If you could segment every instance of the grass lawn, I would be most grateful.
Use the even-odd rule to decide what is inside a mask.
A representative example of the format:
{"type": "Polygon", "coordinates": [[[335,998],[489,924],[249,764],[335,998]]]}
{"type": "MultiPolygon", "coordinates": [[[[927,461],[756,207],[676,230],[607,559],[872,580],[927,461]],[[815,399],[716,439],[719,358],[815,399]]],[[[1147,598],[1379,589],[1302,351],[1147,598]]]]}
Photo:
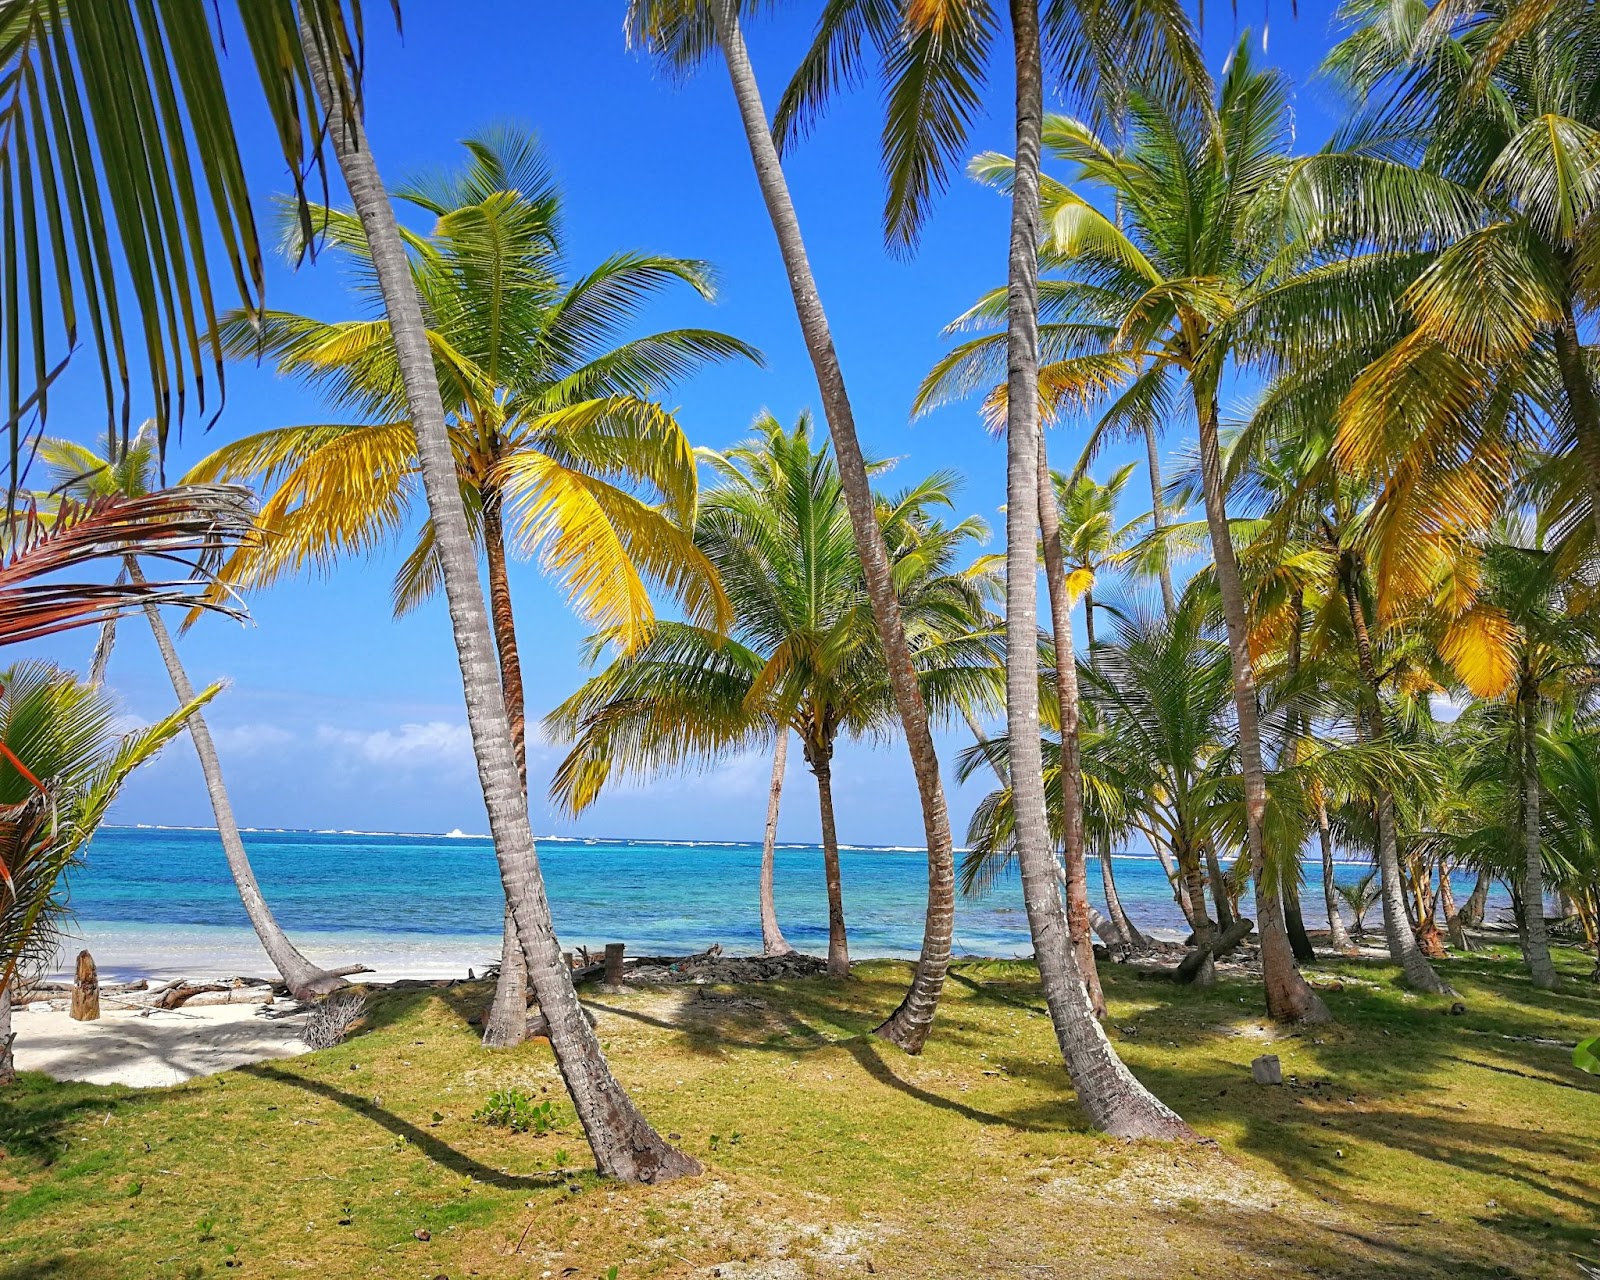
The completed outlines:
{"type": "Polygon", "coordinates": [[[1085,1132],[1028,965],[990,962],[957,964],[927,1053],[914,1059],[862,1034],[899,999],[909,968],[891,961],[857,966],[852,981],[655,989],[588,999],[615,1070],[653,1121],[706,1164],[705,1176],[649,1189],[602,1183],[585,1170],[588,1153],[544,1042],[488,1053],[463,1018],[488,998],[485,984],[379,995],[363,1032],[335,1049],[154,1091],[58,1083],[30,1074],[0,1099],[0,1280],[227,1276],[434,1277],[788,1277],[1573,1276],[1600,1256],[1600,1080],[1575,1071],[1563,1046],[1600,1029],[1600,990],[1587,981],[1588,958],[1564,951],[1561,993],[1534,992],[1511,951],[1498,948],[1443,963],[1467,1010],[1398,991],[1391,968],[1356,961],[1318,966],[1336,1026],[1288,1035],[1262,1022],[1258,988],[1229,981],[1202,995],[1105,967],[1110,1035],[1136,1072],[1215,1145],[1127,1145],[1085,1132]],[[492,1090],[513,1086],[553,1099],[558,1130],[541,1136],[492,1128],[471,1118],[492,1090]],[[1285,1087],[1254,1086],[1248,1062],[1263,1051],[1282,1056],[1285,1087]]]}

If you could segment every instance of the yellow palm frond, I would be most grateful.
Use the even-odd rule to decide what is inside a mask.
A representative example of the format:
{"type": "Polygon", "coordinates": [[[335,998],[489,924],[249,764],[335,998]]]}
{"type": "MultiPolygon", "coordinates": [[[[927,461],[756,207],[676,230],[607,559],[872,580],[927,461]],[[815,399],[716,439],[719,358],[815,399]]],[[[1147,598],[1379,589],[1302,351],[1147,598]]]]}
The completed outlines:
{"type": "Polygon", "coordinates": [[[1517,632],[1510,618],[1499,608],[1486,603],[1478,603],[1447,621],[1439,641],[1440,654],[1474,695],[1481,698],[1493,697],[1505,693],[1515,677],[1517,632]]]}

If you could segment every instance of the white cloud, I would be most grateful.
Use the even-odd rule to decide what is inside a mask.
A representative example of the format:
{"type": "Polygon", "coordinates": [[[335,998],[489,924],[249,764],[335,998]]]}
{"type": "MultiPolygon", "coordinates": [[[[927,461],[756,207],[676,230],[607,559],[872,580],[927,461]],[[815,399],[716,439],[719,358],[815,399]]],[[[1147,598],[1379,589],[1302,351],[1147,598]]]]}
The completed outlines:
{"type": "Polygon", "coordinates": [[[465,724],[437,721],[425,723],[407,723],[394,728],[370,731],[352,730],[323,725],[318,728],[317,741],[370,764],[404,768],[432,765],[471,763],[472,747],[469,729],[465,724]]]}
{"type": "Polygon", "coordinates": [[[282,727],[271,723],[247,723],[212,728],[212,736],[222,756],[252,755],[262,752],[269,752],[295,742],[295,735],[282,727]]]}

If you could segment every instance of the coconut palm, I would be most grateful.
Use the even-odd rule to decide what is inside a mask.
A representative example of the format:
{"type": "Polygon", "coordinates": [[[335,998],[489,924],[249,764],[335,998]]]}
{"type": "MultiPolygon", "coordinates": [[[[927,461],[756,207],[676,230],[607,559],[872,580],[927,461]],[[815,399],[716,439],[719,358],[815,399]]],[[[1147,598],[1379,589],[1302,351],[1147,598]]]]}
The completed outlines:
{"type": "Polygon", "coordinates": [[[1425,251],[1424,263],[1401,300],[1408,331],[1362,375],[1342,407],[1340,447],[1350,462],[1384,481],[1390,513],[1376,559],[1381,599],[1417,588],[1411,557],[1414,532],[1445,524],[1484,530],[1498,513],[1503,477],[1516,446],[1536,443],[1554,455],[1546,477],[1547,515],[1584,550],[1600,528],[1600,401],[1581,335],[1593,317],[1592,268],[1600,227],[1593,214],[1600,194],[1600,36],[1587,7],[1573,4],[1510,5],[1498,2],[1396,7],[1356,0],[1343,8],[1352,31],[1327,60],[1363,106],[1340,139],[1348,148],[1382,156],[1390,167],[1387,198],[1375,202],[1352,193],[1336,216],[1343,235],[1397,255],[1425,251]]]}
{"type": "Polygon", "coordinates": [[[1366,935],[1366,917],[1379,899],[1380,891],[1375,884],[1378,870],[1372,869],[1355,881],[1334,881],[1333,890],[1349,909],[1352,919],[1352,932],[1357,939],[1366,935]]]}
{"type": "MultiPolygon", "coordinates": [[[[625,339],[619,335],[653,294],[679,283],[711,296],[711,272],[701,261],[621,253],[569,280],[560,195],[534,138],[515,128],[497,128],[469,141],[465,168],[424,178],[399,190],[397,198],[435,218],[431,235],[409,237],[413,278],[425,303],[462,495],[485,556],[491,620],[518,768],[526,785],[524,692],[508,569],[508,545],[543,560],[579,613],[630,649],[644,642],[655,622],[649,585],[667,588],[694,619],[714,628],[727,622],[716,580],[687,537],[697,490],[692,452],[678,422],[650,396],[709,361],[759,355],[736,339],[705,329],[678,329],[625,339]]],[[[223,581],[238,586],[261,586],[308,567],[327,570],[340,555],[366,552],[405,529],[418,492],[416,448],[388,326],[381,320],[326,321],[282,312],[235,313],[221,324],[225,348],[234,358],[268,357],[360,423],[277,428],[224,445],[192,470],[191,478],[248,480],[269,492],[254,536],[224,565],[223,581]]],[[[523,966],[508,921],[496,998],[486,1022],[486,1044],[519,1044],[526,1030],[523,966]]],[[[405,613],[437,590],[440,578],[433,524],[424,520],[394,582],[396,613],[405,613]]],[[[318,210],[325,237],[359,267],[357,297],[369,306],[377,302],[364,233],[352,214],[318,210]]]]}
{"type": "MultiPolygon", "coordinates": [[[[564,808],[577,813],[594,801],[610,778],[712,763],[726,754],[794,734],[817,783],[829,909],[829,973],[848,976],[848,954],[832,787],[834,750],[842,738],[887,736],[895,708],[831,449],[813,443],[809,418],[803,416],[790,431],[768,414],[757,420],[755,438],[725,455],[708,456],[724,483],[704,495],[695,532],[696,545],[716,568],[734,609],[731,639],[692,624],[663,624],[647,646],[614,660],[546,719],[547,732],[574,744],[557,771],[551,793],[564,808]]],[[[953,563],[986,529],[974,518],[946,526],[933,513],[952,504],[953,477],[941,473],[897,493],[880,495],[875,504],[924,701],[935,714],[992,700],[999,666],[995,633],[983,601],[986,583],[953,563]]]]}
{"type": "MultiPolygon", "coordinates": [[[[343,986],[340,977],[313,964],[295,947],[276,920],[259,886],[235,818],[218,754],[204,716],[197,710],[186,722],[198,758],[229,870],[254,932],[278,973],[294,994],[305,1000],[343,986]]],[[[52,487],[84,502],[110,498],[141,499],[155,492],[158,442],[153,422],[145,426],[113,460],[98,454],[92,449],[60,438],[46,438],[39,443],[39,459],[46,465],[52,487]]],[[[162,612],[154,602],[146,602],[144,611],[179,705],[188,705],[196,696],[162,612]]],[[[110,654],[115,618],[109,621],[96,652],[91,682],[98,683],[110,654]]],[[[123,555],[123,573],[135,584],[146,582],[138,553],[123,555]]]]}
{"type": "MultiPolygon", "coordinates": [[[[217,232],[246,304],[259,303],[262,260],[218,64],[219,37],[202,8],[169,7],[139,16],[118,0],[35,0],[8,9],[7,61],[21,64],[6,93],[17,126],[4,132],[4,223],[10,238],[3,261],[23,268],[10,295],[32,319],[31,359],[8,364],[12,441],[9,486],[19,486],[17,430],[24,401],[44,411],[47,274],[40,267],[47,244],[57,263],[77,261],[83,274],[58,271],[53,286],[69,344],[76,340],[75,316],[88,315],[110,408],[125,367],[121,327],[125,317],[140,316],[157,388],[184,388],[186,363],[213,312],[205,239],[217,232]],[[92,53],[109,31],[131,56],[105,59],[92,53]],[[131,281],[134,306],[115,306],[120,271],[131,281]]],[[[408,270],[405,245],[365,136],[361,79],[364,25],[358,0],[302,0],[294,5],[240,5],[237,11],[297,195],[321,168],[324,144],[331,146],[366,231],[396,347],[460,662],[468,719],[502,879],[562,1072],[602,1174],[646,1182],[694,1171],[698,1164],[661,1141],[618,1085],[580,1008],[554,937],[495,665],[465,506],[461,500],[421,303],[408,270]]],[[[175,401],[158,393],[163,425],[175,401]]],[[[303,228],[310,235],[309,210],[302,198],[303,228]]]]}
{"type": "MultiPolygon", "coordinates": [[[[1077,398],[1121,388],[1110,413],[1130,412],[1130,394],[1142,407],[1186,397],[1198,426],[1200,487],[1232,662],[1240,759],[1247,799],[1249,867],[1255,876],[1268,1012],[1286,1021],[1321,1020],[1327,1010],[1297,972],[1277,896],[1260,884],[1267,871],[1263,824],[1267,801],[1255,665],[1249,647],[1250,626],[1229,517],[1221,445],[1220,406],[1224,379],[1238,364],[1251,362],[1271,372],[1288,360],[1308,360],[1354,323],[1333,309],[1365,304],[1375,290],[1371,263],[1354,259],[1303,271],[1280,237],[1282,192],[1291,175],[1288,92],[1280,74],[1254,67],[1247,40],[1240,42],[1217,89],[1214,108],[1196,104],[1159,81],[1134,79],[1127,92],[1128,126],[1119,143],[1082,121],[1053,115],[1043,133],[1051,152],[1073,167],[1072,180],[1045,187],[1046,262],[1059,271],[1050,298],[1056,357],[1040,369],[1037,385],[1077,398]],[[1100,212],[1090,196],[1105,196],[1121,211],[1117,222],[1100,212]]],[[[1014,188],[1019,167],[1008,157],[985,155],[973,162],[974,173],[1014,188]]]]}
{"type": "Polygon", "coordinates": [[[0,1086],[14,1081],[11,1021],[12,992],[19,978],[54,960],[66,903],[62,883],[132,771],[155,755],[221,687],[213,684],[156,725],[119,735],[117,706],[105,692],[46,662],[17,663],[0,674],[0,1086]]]}
{"type": "Polygon", "coordinates": [[[578,1003],[569,968],[562,960],[544,888],[477,569],[473,530],[462,494],[426,316],[392,203],[382,184],[365,132],[360,99],[343,88],[353,49],[338,33],[318,29],[302,10],[299,41],[336,156],[365,235],[388,322],[432,527],[440,578],[447,598],[460,665],[469,726],[502,881],[532,986],[549,1026],[552,1048],[601,1174],[646,1183],[698,1172],[698,1162],[670,1145],[652,1128],[611,1073],[599,1041],[578,1003]]]}

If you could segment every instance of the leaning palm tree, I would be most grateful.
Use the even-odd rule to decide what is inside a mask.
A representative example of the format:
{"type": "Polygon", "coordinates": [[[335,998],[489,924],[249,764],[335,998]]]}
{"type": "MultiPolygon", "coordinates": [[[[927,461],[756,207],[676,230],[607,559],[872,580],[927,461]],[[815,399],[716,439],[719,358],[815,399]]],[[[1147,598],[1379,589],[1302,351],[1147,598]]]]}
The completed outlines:
{"type": "MultiPolygon", "coordinates": [[[[126,0],[29,0],[8,10],[8,95],[18,125],[0,137],[7,264],[22,311],[33,319],[29,355],[7,363],[8,402],[45,408],[48,302],[57,300],[69,347],[76,341],[76,317],[88,315],[111,414],[124,386],[123,316],[139,315],[148,344],[162,434],[190,379],[186,362],[214,312],[206,239],[220,227],[222,248],[246,304],[260,301],[262,258],[219,67],[220,38],[203,7],[170,5],[136,15],[126,0]],[[79,262],[81,277],[41,270],[46,243],[57,262],[79,262]],[[109,32],[131,57],[94,56],[109,32]],[[116,305],[122,272],[132,281],[133,306],[116,305]]],[[[362,10],[358,0],[298,0],[297,4],[237,6],[270,116],[300,195],[331,145],[366,230],[397,351],[437,541],[474,746],[502,878],[566,1082],[602,1174],[647,1182],[692,1171],[699,1165],[661,1140],[617,1084],[576,999],[553,932],[494,663],[465,506],[456,487],[450,443],[420,300],[407,270],[405,246],[364,135],[362,10]]],[[[11,416],[10,489],[19,486],[19,411],[11,416]]],[[[127,395],[123,396],[121,429],[114,444],[127,441],[127,395]]],[[[209,350],[220,379],[221,351],[209,350]]]]}
{"type": "MultiPolygon", "coordinates": [[[[625,649],[641,645],[655,623],[649,585],[665,586],[695,620],[716,628],[726,621],[716,579],[687,537],[697,494],[693,453],[678,423],[652,396],[709,361],[760,356],[745,344],[710,329],[677,329],[624,339],[619,334],[653,294],[679,283],[711,296],[711,272],[695,260],[622,252],[569,280],[560,192],[534,139],[516,128],[502,126],[469,141],[466,167],[410,183],[397,198],[435,219],[431,235],[409,237],[412,274],[426,307],[462,495],[485,559],[490,616],[518,768],[526,787],[524,688],[508,570],[508,548],[541,558],[586,620],[606,628],[625,649]]],[[[263,586],[308,567],[325,571],[342,555],[368,552],[404,529],[417,496],[417,449],[387,324],[370,319],[331,321],[282,312],[235,312],[221,323],[225,349],[237,359],[265,356],[360,423],[276,428],[224,445],[192,470],[191,479],[248,481],[269,492],[254,535],[223,567],[222,581],[235,586],[263,586]]],[[[508,918],[495,1000],[486,1020],[485,1043],[504,1047],[522,1041],[527,1021],[523,961],[508,918]]],[[[434,525],[424,520],[394,582],[395,612],[403,614],[437,591],[440,579],[434,525]]],[[[350,213],[318,210],[323,237],[359,266],[357,300],[373,310],[377,299],[363,227],[350,213]]],[[[302,248],[291,226],[289,255],[302,248]]]]}
{"type": "Polygon", "coordinates": [[[156,754],[221,687],[212,685],[157,725],[121,735],[116,731],[117,708],[107,693],[46,662],[23,662],[0,673],[0,1086],[14,1081],[11,1021],[12,993],[20,977],[54,960],[66,905],[63,882],[132,770],[156,754]]]}
{"type": "MultiPolygon", "coordinates": [[[[343,986],[341,977],[310,962],[290,941],[268,906],[249,859],[231,803],[217,750],[204,716],[196,710],[186,724],[197,755],[228,867],[253,930],[273,965],[293,994],[305,1000],[343,986]]],[[[109,498],[139,499],[153,493],[156,480],[157,446],[154,424],[148,424],[112,460],[85,446],[59,438],[45,438],[39,445],[39,458],[47,466],[53,487],[84,502],[109,498]]],[[[162,613],[154,602],[146,602],[144,612],[179,704],[183,706],[195,700],[194,690],[162,613]]],[[[107,623],[95,656],[93,676],[97,684],[110,653],[115,617],[107,623]]],[[[146,582],[137,552],[123,555],[123,572],[132,583],[146,582]]]]}
{"type": "MultiPolygon", "coordinates": [[[[690,624],[663,624],[652,643],[608,665],[546,719],[549,734],[575,743],[556,773],[552,794],[569,811],[582,811],[612,777],[711,763],[730,752],[794,734],[817,781],[829,915],[829,973],[845,978],[849,963],[832,786],[834,749],[843,738],[886,736],[894,719],[893,699],[833,456],[812,442],[809,418],[802,417],[791,432],[769,415],[758,419],[753,441],[710,460],[725,482],[703,497],[695,542],[718,571],[736,617],[730,639],[690,624]]],[[[951,505],[952,477],[940,474],[875,502],[923,698],[933,713],[993,702],[999,665],[994,628],[983,603],[986,583],[953,564],[971,542],[987,532],[974,518],[946,526],[932,514],[951,505]]]]}

